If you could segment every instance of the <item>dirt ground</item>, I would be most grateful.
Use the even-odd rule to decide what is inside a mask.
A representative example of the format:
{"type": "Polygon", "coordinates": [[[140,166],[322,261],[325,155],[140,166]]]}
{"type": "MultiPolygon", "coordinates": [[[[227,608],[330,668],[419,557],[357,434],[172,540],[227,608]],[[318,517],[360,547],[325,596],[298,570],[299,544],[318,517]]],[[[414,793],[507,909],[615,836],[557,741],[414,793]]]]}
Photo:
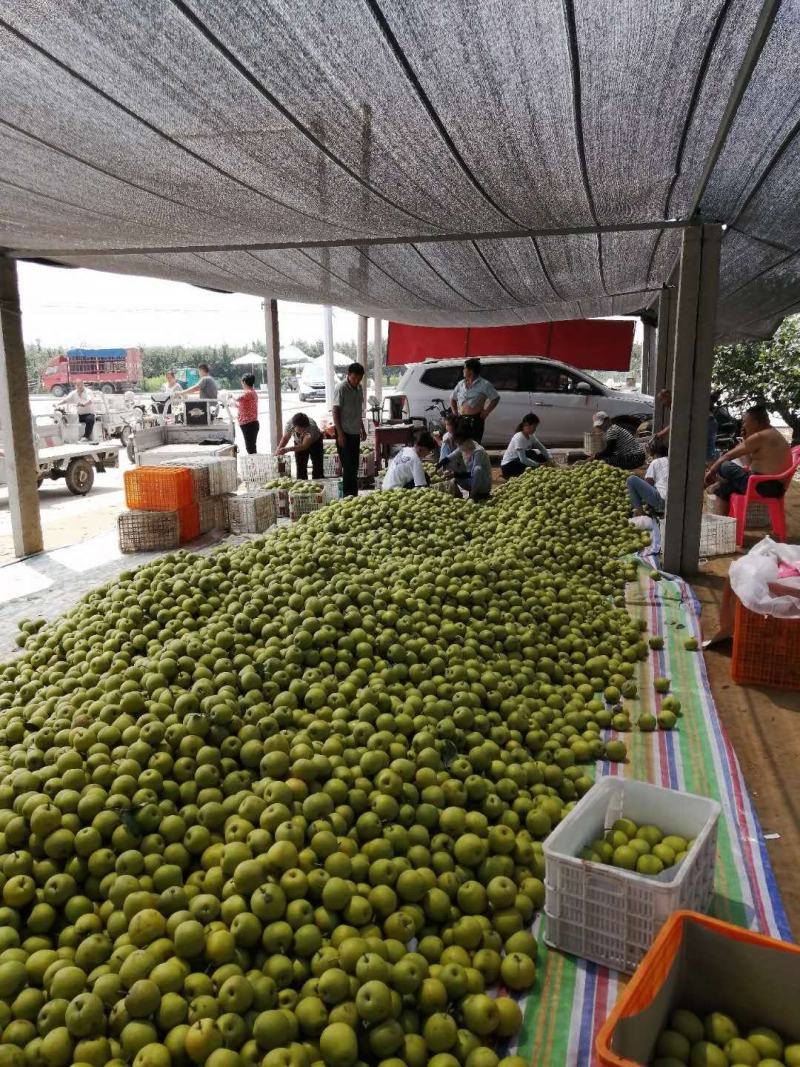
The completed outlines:
{"type": "MultiPolygon", "coordinates": [[[[761,687],[740,686],[732,682],[730,672],[731,644],[729,640],[705,650],[704,655],[708,676],[719,714],[730,736],[767,839],[767,847],[793,934],[800,939],[800,874],[797,869],[800,852],[800,692],[761,687]]],[[[710,636],[716,629],[728,569],[734,557],[719,557],[703,565],[701,574],[692,583],[701,603],[704,636],[710,636]]]]}

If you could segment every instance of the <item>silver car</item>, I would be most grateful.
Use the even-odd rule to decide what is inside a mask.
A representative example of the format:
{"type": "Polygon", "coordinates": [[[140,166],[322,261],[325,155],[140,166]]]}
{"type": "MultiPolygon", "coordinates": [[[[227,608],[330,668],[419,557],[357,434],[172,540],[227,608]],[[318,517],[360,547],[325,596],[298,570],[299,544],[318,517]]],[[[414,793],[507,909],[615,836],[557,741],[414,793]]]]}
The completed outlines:
{"type": "MultiPolygon", "coordinates": [[[[581,447],[584,433],[592,429],[592,416],[599,410],[607,412],[613,421],[634,432],[640,423],[653,416],[653,397],[609,388],[586,372],[557,361],[528,357],[490,357],[482,360],[482,375],[494,385],[500,396],[499,404],[487,419],[483,444],[490,447],[505,447],[518,426],[524,414],[534,411],[541,420],[537,434],[544,444],[554,447],[581,447]]],[[[451,392],[463,374],[464,360],[428,360],[408,367],[396,391],[407,396],[411,416],[431,419],[438,399],[449,409],[451,392]]]]}

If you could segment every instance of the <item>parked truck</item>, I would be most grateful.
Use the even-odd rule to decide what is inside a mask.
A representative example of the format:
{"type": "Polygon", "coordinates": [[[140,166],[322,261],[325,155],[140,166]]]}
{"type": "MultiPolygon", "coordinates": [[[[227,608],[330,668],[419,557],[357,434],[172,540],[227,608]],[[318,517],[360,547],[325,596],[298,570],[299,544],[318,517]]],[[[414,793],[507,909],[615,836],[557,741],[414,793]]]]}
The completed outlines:
{"type": "Polygon", "coordinates": [[[140,350],[134,348],[84,349],[75,347],[51,359],[44,369],[41,378],[42,389],[56,397],[64,397],[74,386],[75,379],[83,380],[87,385],[105,393],[124,392],[138,387],[142,381],[142,355],[140,350]]]}

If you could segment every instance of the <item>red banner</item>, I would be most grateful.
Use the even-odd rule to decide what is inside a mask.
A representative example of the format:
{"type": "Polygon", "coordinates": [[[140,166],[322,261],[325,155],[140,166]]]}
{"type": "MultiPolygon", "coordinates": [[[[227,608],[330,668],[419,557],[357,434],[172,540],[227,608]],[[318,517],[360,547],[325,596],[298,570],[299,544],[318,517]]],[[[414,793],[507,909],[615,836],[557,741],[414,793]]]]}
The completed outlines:
{"type": "Polygon", "coordinates": [[[402,365],[433,359],[503,356],[538,356],[561,360],[579,368],[599,370],[624,371],[629,369],[635,325],[633,320],[570,320],[514,326],[463,328],[416,326],[390,322],[388,333],[388,365],[402,365]]]}

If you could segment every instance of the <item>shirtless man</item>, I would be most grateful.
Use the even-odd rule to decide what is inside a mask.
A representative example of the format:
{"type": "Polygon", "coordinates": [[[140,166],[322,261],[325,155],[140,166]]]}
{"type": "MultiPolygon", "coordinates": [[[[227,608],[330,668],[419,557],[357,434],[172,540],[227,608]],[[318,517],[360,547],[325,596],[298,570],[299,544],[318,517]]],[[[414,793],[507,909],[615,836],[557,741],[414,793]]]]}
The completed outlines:
{"type": "MultiPolygon", "coordinates": [[[[745,494],[750,474],[780,474],[791,466],[792,457],[790,447],[780,432],[771,426],[767,409],[761,405],[747,409],[742,424],[744,438],[742,442],[724,454],[708,468],[705,483],[722,501],[728,501],[733,493],[745,494]],[[733,462],[737,457],[747,457],[749,469],[733,462]]],[[[764,497],[780,497],[783,493],[783,486],[779,481],[762,483],[757,491],[764,497]]]]}

